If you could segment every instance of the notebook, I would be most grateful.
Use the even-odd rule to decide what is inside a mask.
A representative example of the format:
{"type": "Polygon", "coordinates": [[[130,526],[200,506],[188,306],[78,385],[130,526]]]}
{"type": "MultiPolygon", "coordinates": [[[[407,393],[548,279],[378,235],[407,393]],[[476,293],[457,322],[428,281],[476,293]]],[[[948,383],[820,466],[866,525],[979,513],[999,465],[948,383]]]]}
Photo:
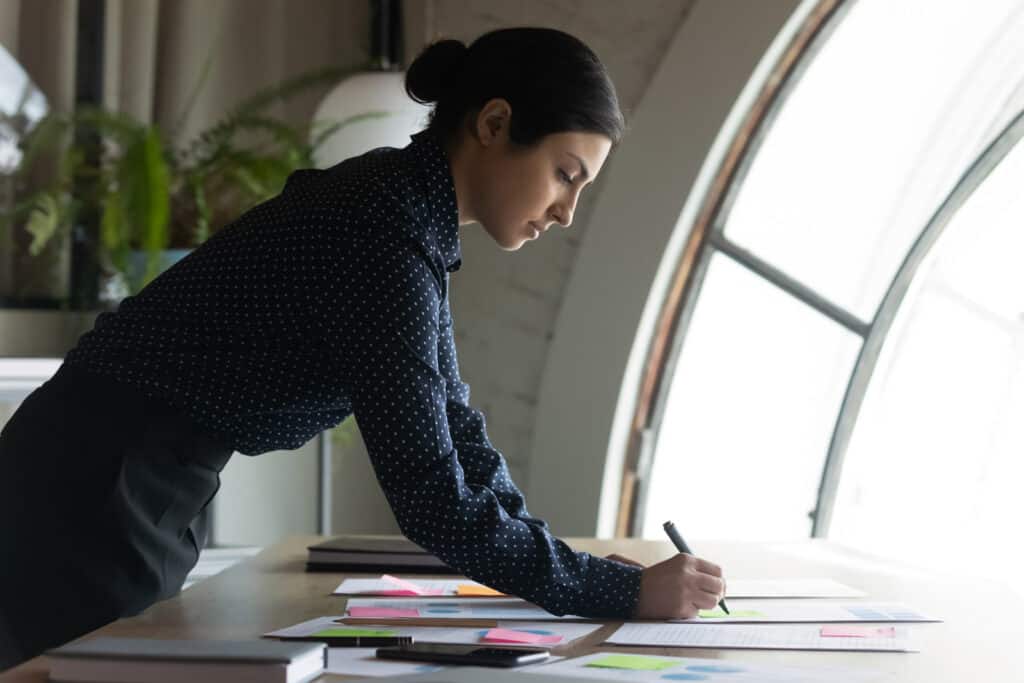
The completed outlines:
{"type": "Polygon", "coordinates": [[[237,641],[175,640],[101,637],[61,646],[46,653],[50,663],[50,680],[80,683],[179,683],[183,681],[194,683],[302,683],[320,674],[326,665],[327,648],[323,643],[270,641],[266,640],[237,641]]]}
{"type": "Polygon", "coordinates": [[[361,536],[339,536],[308,547],[307,571],[361,571],[386,572],[396,569],[411,573],[457,573],[432,554],[405,538],[361,536]]]}

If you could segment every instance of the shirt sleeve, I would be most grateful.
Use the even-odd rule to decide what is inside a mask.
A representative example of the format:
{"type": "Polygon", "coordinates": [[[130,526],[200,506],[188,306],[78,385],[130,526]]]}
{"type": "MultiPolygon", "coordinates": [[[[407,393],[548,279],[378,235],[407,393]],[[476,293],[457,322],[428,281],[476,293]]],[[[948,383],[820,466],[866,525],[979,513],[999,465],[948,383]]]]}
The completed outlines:
{"type": "Polygon", "coordinates": [[[513,481],[503,454],[493,446],[486,432],[486,422],[484,414],[470,406],[470,386],[462,381],[459,370],[449,298],[445,297],[441,305],[439,316],[439,333],[437,349],[439,370],[444,379],[447,397],[446,410],[449,432],[469,483],[485,486],[492,490],[505,510],[510,516],[532,523],[547,526],[544,520],[532,517],[527,511],[524,496],[513,481]]]}
{"type": "Polygon", "coordinates": [[[413,246],[390,254],[382,281],[362,306],[368,317],[352,322],[361,352],[350,366],[350,389],[354,413],[378,480],[404,534],[465,575],[502,591],[525,598],[556,614],[574,614],[585,617],[626,618],[632,613],[639,595],[640,569],[574,550],[550,534],[545,523],[528,517],[522,495],[512,483],[501,455],[488,445],[481,415],[468,408],[462,383],[450,382],[442,371],[442,358],[454,361],[441,352],[444,276],[413,246]],[[449,410],[453,416],[470,418],[453,430],[449,421],[449,410]],[[449,385],[456,393],[449,399],[449,385]]]}

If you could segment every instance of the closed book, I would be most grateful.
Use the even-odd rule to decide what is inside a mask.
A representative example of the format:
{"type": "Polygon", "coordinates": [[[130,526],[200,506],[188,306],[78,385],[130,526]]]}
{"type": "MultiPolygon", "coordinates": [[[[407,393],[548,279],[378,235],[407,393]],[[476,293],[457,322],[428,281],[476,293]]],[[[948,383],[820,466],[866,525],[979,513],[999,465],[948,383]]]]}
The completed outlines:
{"type": "Polygon", "coordinates": [[[396,569],[413,573],[437,573],[452,574],[457,572],[446,565],[437,557],[407,539],[400,537],[379,537],[350,535],[336,537],[308,547],[307,570],[385,572],[396,569]]]}
{"type": "Polygon", "coordinates": [[[266,640],[236,641],[182,640],[100,637],[61,646],[46,653],[50,660],[50,681],[81,683],[181,683],[301,683],[321,674],[326,664],[327,649],[323,643],[270,641],[266,640]]]}

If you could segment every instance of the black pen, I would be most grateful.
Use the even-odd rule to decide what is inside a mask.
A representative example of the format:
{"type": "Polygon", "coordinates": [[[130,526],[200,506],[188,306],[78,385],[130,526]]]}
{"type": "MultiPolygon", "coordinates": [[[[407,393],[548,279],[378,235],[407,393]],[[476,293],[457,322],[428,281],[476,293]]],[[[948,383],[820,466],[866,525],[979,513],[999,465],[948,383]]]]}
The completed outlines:
{"type": "MultiPolygon", "coordinates": [[[[662,525],[665,531],[679,552],[691,555],[694,555],[671,521],[667,521],[662,525]]],[[[718,604],[725,614],[730,614],[723,597],[718,604]]]]}
{"type": "Polygon", "coordinates": [[[321,636],[311,635],[309,636],[289,636],[284,639],[289,640],[322,642],[331,647],[366,647],[389,646],[398,646],[412,644],[415,639],[411,636],[321,636]]]}

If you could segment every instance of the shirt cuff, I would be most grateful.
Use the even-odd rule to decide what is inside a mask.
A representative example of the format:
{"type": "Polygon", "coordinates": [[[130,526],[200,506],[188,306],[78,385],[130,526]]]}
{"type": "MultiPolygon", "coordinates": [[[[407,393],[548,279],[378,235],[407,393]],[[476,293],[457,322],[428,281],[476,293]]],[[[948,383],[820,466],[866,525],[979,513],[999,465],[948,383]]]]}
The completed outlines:
{"type": "Polygon", "coordinates": [[[639,598],[642,568],[612,560],[590,555],[584,593],[579,608],[574,612],[578,616],[593,618],[608,618],[629,619],[635,611],[639,598]]]}

